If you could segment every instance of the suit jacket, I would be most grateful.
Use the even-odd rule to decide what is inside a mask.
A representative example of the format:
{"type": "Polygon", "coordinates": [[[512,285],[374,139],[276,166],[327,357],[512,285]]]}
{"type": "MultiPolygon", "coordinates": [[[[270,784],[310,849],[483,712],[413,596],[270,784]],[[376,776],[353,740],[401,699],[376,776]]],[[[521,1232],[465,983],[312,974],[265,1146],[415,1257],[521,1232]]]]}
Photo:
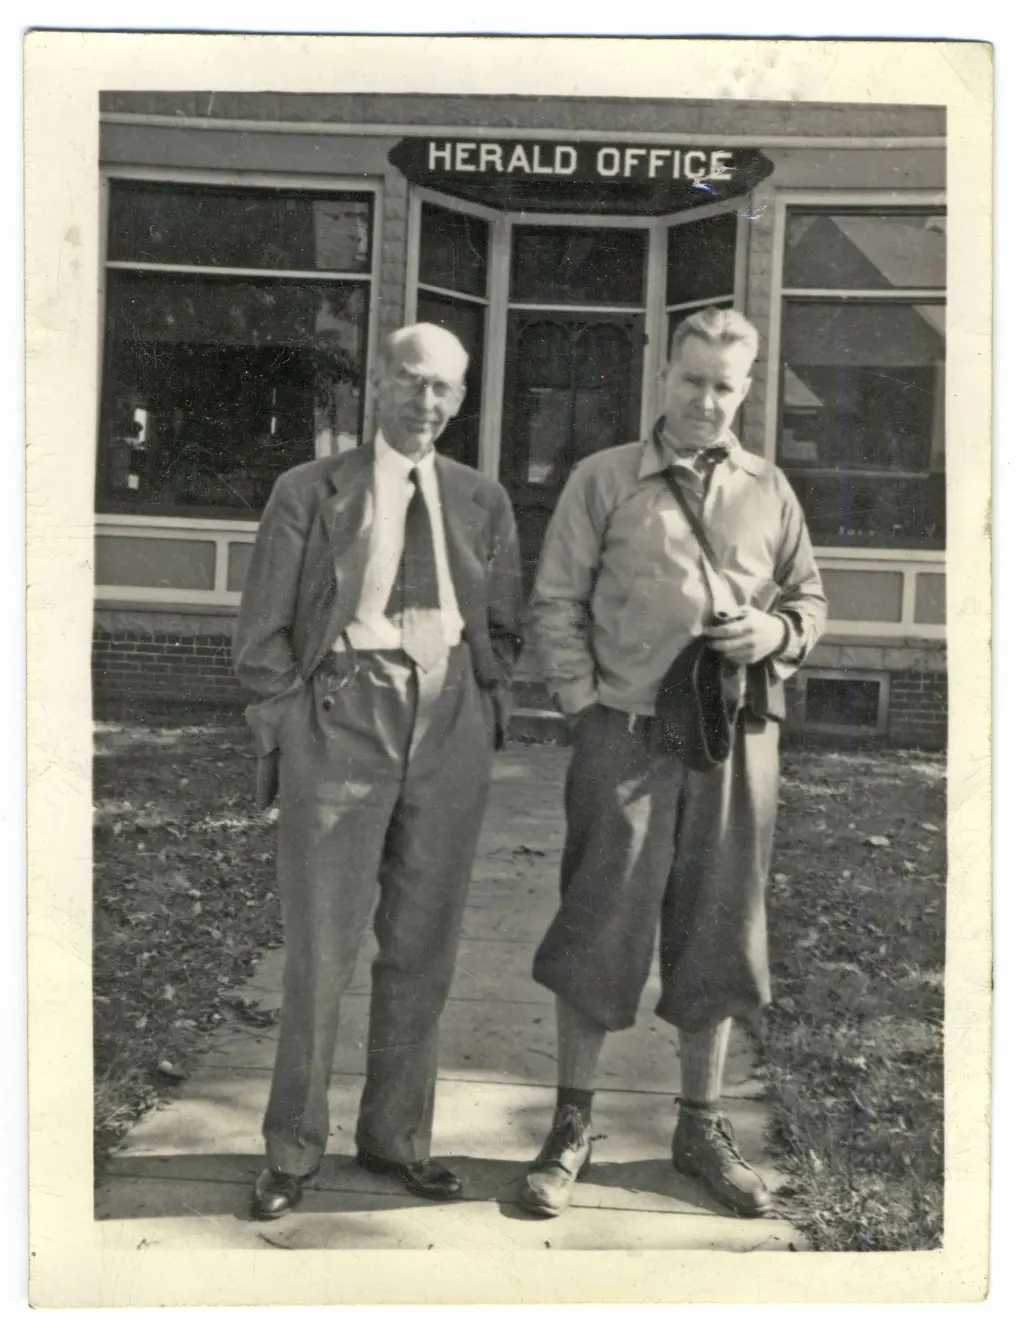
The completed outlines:
{"type": "MultiPolygon", "coordinates": [[[[261,697],[246,710],[260,762],[257,784],[260,804],[269,804],[276,791],[278,730],[282,716],[354,617],[362,591],[373,519],[373,449],[365,446],[340,456],[316,460],[285,472],[276,482],[260,523],[237,620],[233,646],[234,669],[240,681],[261,697]]],[[[503,743],[510,709],[512,671],[522,644],[520,629],[521,582],[518,539],[510,500],[504,489],[475,470],[439,455],[436,464],[451,575],[477,680],[494,702],[498,746],[503,743]]]]}

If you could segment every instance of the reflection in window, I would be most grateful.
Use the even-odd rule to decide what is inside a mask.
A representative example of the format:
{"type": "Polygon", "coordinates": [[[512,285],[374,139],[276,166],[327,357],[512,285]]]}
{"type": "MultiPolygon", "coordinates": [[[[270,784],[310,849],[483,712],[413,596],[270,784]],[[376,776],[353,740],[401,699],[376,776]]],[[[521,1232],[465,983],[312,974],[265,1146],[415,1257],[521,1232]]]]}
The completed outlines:
{"type": "Polygon", "coordinates": [[[793,303],[785,307],[782,335],[782,412],[778,456],[804,500],[813,537],[819,543],[933,547],[941,544],[943,533],[943,420],[944,362],[943,307],[925,305],[793,303]]]}
{"type": "Polygon", "coordinates": [[[868,211],[820,212],[793,210],[787,221],[783,284],[786,288],[862,290],[912,289],[941,289],[945,287],[946,254],[945,217],[922,212],[880,214],[868,211]]]}
{"type": "Polygon", "coordinates": [[[943,220],[932,215],[820,214],[794,210],[787,219],[785,296],[782,311],[778,456],[804,505],[813,540],[819,545],[888,548],[942,548],[945,537],[945,313],[940,289],[933,298],[925,294],[944,279],[945,239],[943,220]],[[797,279],[809,289],[805,296],[793,286],[797,279]],[[831,300],[822,288],[828,285],[837,291],[831,300]]]}
{"type": "Polygon", "coordinates": [[[163,511],[197,507],[260,512],[279,473],[313,457],[317,428],[355,439],[360,435],[368,289],[364,287],[140,275],[114,272],[108,280],[104,402],[99,475],[99,502],[104,509],[140,508],[163,511]]]}
{"type": "Polygon", "coordinates": [[[511,297],[512,301],[534,304],[577,304],[643,306],[647,236],[643,229],[543,227],[516,226],[513,230],[511,297]]]}
{"type": "Polygon", "coordinates": [[[211,268],[267,269],[281,271],[363,273],[370,271],[372,200],[365,195],[331,194],[316,192],[257,190],[229,187],[118,180],[110,183],[108,261],[211,268]]]}
{"type": "Polygon", "coordinates": [[[111,191],[103,382],[96,501],[100,511],[257,517],[281,471],[314,458],[318,441],[329,451],[353,445],[361,435],[369,296],[372,202],[368,197],[113,181],[111,191]],[[312,277],[312,273],[350,271],[350,279],[312,277]],[[223,271],[249,270],[253,277],[223,271]]]}
{"type": "Polygon", "coordinates": [[[483,297],[487,290],[489,224],[484,219],[424,203],[421,210],[419,283],[483,297]]]}

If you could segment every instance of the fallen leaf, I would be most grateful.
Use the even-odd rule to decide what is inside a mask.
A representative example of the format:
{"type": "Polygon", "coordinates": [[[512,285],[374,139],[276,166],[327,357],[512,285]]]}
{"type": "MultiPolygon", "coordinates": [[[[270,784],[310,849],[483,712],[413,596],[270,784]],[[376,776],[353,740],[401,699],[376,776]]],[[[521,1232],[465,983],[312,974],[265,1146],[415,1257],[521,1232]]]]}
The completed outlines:
{"type": "Polygon", "coordinates": [[[866,840],[869,844],[875,847],[884,848],[891,846],[889,837],[881,835],[869,835],[866,840]]]}
{"type": "Polygon", "coordinates": [[[259,1238],[269,1246],[290,1251],[294,1248],[292,1245],[283,1242],[271,1237],[263,1232],[257,1232],[259,1238]]]}

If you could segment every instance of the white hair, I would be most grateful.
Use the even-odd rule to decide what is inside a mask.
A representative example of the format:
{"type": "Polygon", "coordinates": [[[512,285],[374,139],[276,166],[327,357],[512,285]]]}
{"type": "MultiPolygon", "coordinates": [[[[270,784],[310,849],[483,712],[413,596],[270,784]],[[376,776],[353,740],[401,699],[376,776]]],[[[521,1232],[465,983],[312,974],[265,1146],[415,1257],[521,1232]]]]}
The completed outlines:
{"type": "Polygon", "coordinates": [[[422,343],[446,344],[450,350],[457,353],[461,359],[464,376],[469,364],[469,354],[460,339],[449,330],[440,325],[428,322],[421,322],[402,327],[389,334],[382,343],[378,368],[378,372],[388,370],[396,353],[409,344],[422,343]]]}

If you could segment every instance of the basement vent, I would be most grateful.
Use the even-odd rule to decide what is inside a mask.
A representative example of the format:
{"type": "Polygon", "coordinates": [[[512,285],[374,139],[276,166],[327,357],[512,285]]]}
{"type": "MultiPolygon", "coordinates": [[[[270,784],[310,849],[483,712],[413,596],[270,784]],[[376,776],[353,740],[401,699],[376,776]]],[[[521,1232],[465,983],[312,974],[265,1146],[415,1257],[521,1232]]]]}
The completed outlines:
{"type": "Polygon", "coordinates": [[[795,721],[801,730],[826,733],[884,734],[887,728],[889,697],[889,677],[887,673],[818,670],[803,672],[797,683],[795,721]]]}

